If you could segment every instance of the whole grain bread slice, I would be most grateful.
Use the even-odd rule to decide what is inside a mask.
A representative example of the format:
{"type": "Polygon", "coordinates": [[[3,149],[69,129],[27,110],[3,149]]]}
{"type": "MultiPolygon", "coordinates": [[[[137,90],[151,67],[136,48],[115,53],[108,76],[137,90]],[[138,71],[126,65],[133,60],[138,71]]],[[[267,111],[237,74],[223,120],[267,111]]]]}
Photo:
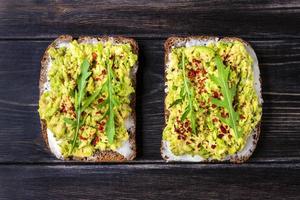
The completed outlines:
{"type": "MultiPolygon", "coordinates": [[[[254,62],[253,66],[254,78],[254,86],[256,90],[257,94],[259,98],[259,103],[261,104],[263,103],[261,87],[261,81],[260,74],[257,57],[251,45],[240,38],[232,37],[227,37],[221,38],[213,36],[191,36],[189,37],[170,37],[166,40],[164,44],[165,52],[165,70],[168,66],[169,60],[169,56],[173,48],[186,46],[189,42],[193,42],[196,44],[190,46],[198,46],[206,44],[210,42],[214,42],[221,41],[228,42],[239,41],[244,44],[248,52],[251,56],[254,62]]],[[[220,161],[214,160],[209,158],[205,159],[199,156],[193,156],[189,155],[177,156],[172,153],[169,146],[168,142],[162,139],[161,148],[161,154],[164,160],[169,161],[174,161],[197,162],[224,162],[241,163],[247,161],[254,151],[258,142],[260,134],[260,126],[261,122],[259,122],[256,127],[251,133],[248,138],[246,144],[244,148],[232,156],[228,156],[224,159],[220,161]]],[[[164,108],[165,118],[165,127],[169,116],[169,112],[165,104],[164,108]]],[[[165,71],[165,82],[166,80],[166,69],[165,71]]],[[[167,94],[167,90],[165,91],[165,98],[167,94]]]]}
{"type": "MultiPolygon", "coordinates": [[[[136,113],[135,109],[136,105],[136,97],[135,93],[130,97],[131,101],[130,105],[132,109],[131,115],[133,119],[133,126],[128,130],[129,134],[129,138],[128,142],[131,149],[131,154],[127,157],[118,152],[110,150],[102,151],[97,151],[94,155],[90,157],[80,158],[76,157],[68,158],[68,160],[86,161],[99,162],[121,162],[129,160],[133,160],[136,156],[136,140],[135,142],[136,134],[136,113]]],[[[52,47],[55,48],[59,48],[60,45],[69,43],[74,40],[72,36],[68,35],[61,35],[49,45],[44,54],[41,60],[41,67],[39,85],[39,91],[40,97],[45,90],[45,85],[47,81],[47,75],[50,63],[51,63],[50,57],[48,53],[48,49],[52,47]]],[[[118,36],[111,37],[107,36],[98,37],[88,36],[81,36],[77,39],[79,43],[90,43],[111,41],[116,44],[121,44],[126,43],[131,45],[134,54],[138,55],[138,51],[139,51],[137,43],[134,39],[118,36]]],[[[55,154],[51,148],[49,144],[47,130],[47,125],[46,121],[41,119],[40,121],[41,125],[41,130],[43,138],[50,151],[55,154]]],[[[134,89],[136,90],[136,77],[138,66],[138,60],[130,73],[134,89]]],[[[62,157],[59,158],[62,159],[62,157]]]]}

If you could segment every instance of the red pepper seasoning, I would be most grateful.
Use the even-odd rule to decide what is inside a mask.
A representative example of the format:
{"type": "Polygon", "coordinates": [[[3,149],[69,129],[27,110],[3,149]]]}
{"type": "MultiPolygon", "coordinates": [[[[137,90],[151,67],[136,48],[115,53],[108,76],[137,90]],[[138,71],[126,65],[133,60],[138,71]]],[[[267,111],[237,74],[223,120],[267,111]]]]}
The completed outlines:
{"type": "Polygon", "coordinates": [[[113,60],[115,57],[115,55],[113,54],[108,58],[111,60],[113,60]]]}
{"type": "Polygon", "coordinates": [[[103,69],[101,73],[103,74],[101,75],[106,75],[107,73],[105,69],[103,69]]]}
{"type": "Polygon", "coordinates": [[[176,122],[177,120],[177,126],[174,125],[174,130],[177,134],[177,136],[178,134],[177,139],[182,140],[186,140],[187,138],[186,132],[187,134],[187,132],[191,132],[192,130],[190,126],[190,122],[188,121],[187,121],[183,123],[179,120],[177,118],[176,122]]]}
{"type": "Polygon", "coordinates": [[[100,103],[101,103],[105,100],[103,98],[99,98],[97,102],[100,103]]]}
{"type": "Polygon", "coordinates": [[[101,132],[105,131],[104,130],[104,123],[101,122],[98,126],[98,130],[101,132]]]}
{"type": "Polygon", "coordinates": [[[221,112],[221,116],[224,118],[230,117],[229,116],[229,114],[225,112],[221,112]]]}
{"type": "Polygon", "coordinates": [[[219,121],[217,118],[213,118],[212,121],[215,123],[219,121]]]}
{"type": "Polygon", "coordinates": [[[79,136],[80,140],[87,140],[87,138],[86,138],[81,135],[79,136]]]}
{"type": "Polygon", "coordinates": [[[190,71],[189,69],[188,76],[190,79],[194,79],[196,75],[196,74],[195,70],[191,69],[190,71]]]}
{"type": "Polygon", "coordinates": [[[97,81],[101,80],[101,77],[96,77],[95,80],[97,81]]]}
{"type": "Polygon", "coordinates": [[[62,104],[60,110],[60,112],[66,113],[67,111],[65,104],[62,104]]]}
{"type": "Polygon", "coordinates": [[[194,59],[193,58],[192,63],[198,67],[201,67],[202,66],[201,61],[201,60],[194,59]]]}
{"type": "Polygon", "coordinates": [[[205,104],[206,105],[204,101],[201,101],[200,103],[200,107],[205,108],[205,104]]]}
{"type": "Polygon", "coordinates": [[[216,148],[216,145],[213,144],[212,146],[211,144],[211,148],[214,149],[216,148]]]}
{"type": "Polygon", "coordinates": [[[214,91],[213,92],[213,97],[219,99],[220,99],[220,94],[218,92],[214,91]]]}
{"type": "Polygon", "coordinates": [[[217,137],[221,139],[223,138],[224,134],[218,134],[218,136],[217,137]]]}
{"type": "Polygon", "coordinates": [[[97,59],[97,55],[94,51],[92,54],[92,59],[95,60],[97,59]]]}
{"type": "Polygon", "coordinates": [[[185,127],[188,127],[189,126],[189,122],[187,120],[184,124],[185,127]]]}
{"type": "Polygon", "coordinates": [[[97,136],[92,140],[92,144],[95,146],[99,141],[99,137],[97,136]]]}
{"type": "Polygon", "coordinates": [[[225,127],[222,125],[221,124],[220,129],[222,133],[226,133],[227,132],[225,127]]]}

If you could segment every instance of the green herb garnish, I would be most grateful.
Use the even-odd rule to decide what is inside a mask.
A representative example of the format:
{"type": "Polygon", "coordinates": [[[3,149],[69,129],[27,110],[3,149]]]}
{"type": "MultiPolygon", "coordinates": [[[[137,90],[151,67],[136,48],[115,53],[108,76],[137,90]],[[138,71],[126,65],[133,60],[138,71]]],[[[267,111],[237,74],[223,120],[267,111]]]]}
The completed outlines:
{"type": "Polygon", "coordinates": [[[181,88],[180,91],[180,98],[174,101],[169,107],[170,108],[176,105],[177,104],[182,103],[185,98],[188,102],[188,104],[184,110],[184,111],[181,117],[181,121],[184,121],[189,115],[189,119],[191,124],[192,132],[195,133],[196,133],[196,118],[193,105],[194,104],[195,96],[193,88],[191,83],[187,76],[186,76],[185,57],[184,53],[182,53],[182,58],[179,68],[182,69],[182,72],[184,83],[181,88]]]}
{"type": "Polygon", "coordinates": [[[114,108],[120,104],[118,99],[116,95],[115,94],[112,83],[112,81],[116,79],[114,73],[112,69],[112,67],[114,64],[114,59],[112,55],[112,61],[110,62],[111,61],[106,62],[107,75],[107,79],[105,83],[104,84],[105,91],[107,94],[107,99],[100,104],[99,107],[102,107],[107,105],[108,107],[103,117],[103,120],[107,115],[108,117],[108,119],[106,123],[105,130],[106,134],[108,138],[108,142],[111,144],[112,144],[114,139],[115,133],[115,115],[114,108]]]}
{"type": "Polygon", "coordinates": [[[72,146],[69,152],[69,154],[71,154],[75,146],[78,135],[79,130],[83,123],[82,117],[81,115],[84,109],[82,108],[83,100],[86,94],[86,90],[87,80],[91,74],[91,72],[89,72],[89,63],[87,59],[84,59],[80,67],[80,74],[78,79],[77,80],[77,90],[75,90],[75,105],[76,121],[70,121],[70,119],[65,119],[65,122],[71,124],[76,127],[74,136],[72,140],[72,146]]]}
{"type": "Polygon", "coordinates": [[[102,106],[109,105],[103,117],[100,121],[104,119],[107,115],[108,118],[105,129],[108,138],[108,142],[111,144],[113,143],[115,132],[115,122],[114,117],[115,119],[114,107],[119,105],[119,101],[115,95],[114,90],[112,84],[112,80],[115,79],[115,76],[112,69],[113,63],[114,61],[110,62],[106,62],[106,67],[108,74],[107,79],[101,88],[97,89],[93,94],[86,98],[85,99],[86,93],[86,89],[87,81],[91,74],[88,70],[89,70],[89,62],[85,59],[82,63],[80,69],[80,74],[77,80],[77,90],[75,90],[75,105],[76,121],[68,118],[64,118],[64,122],[71,125],[75,129],[75,133],[72,142],[72,146],[69,152],[71,154],[75,146],[78,135],[79,129],[83,125],[85,120],[82,117],[82,113],[85,109],[89,107],[90,105],[99,95],[103,91],[107,93],[107,99],[100,104],[99,103],[99,107],[104,107],[102,106]]]}
{"type": "Polygon", "coordinates": [[[226,67],[223,63],[222,59],[218,54],[214,59],[215,65],[216,63],[218,73],[218,77],[217,77],[213,75],[210,77],[213,82],[220,87],[222,95],[223,95],[223,100],[221,100],[214,98],[211,99],[211,102],[216,105],[224,108],[228,111],[229,115],[229,119],[221,117],[223,116],[218,116],[222,122],[230,126],[233,130],[236,138],[240,138],[241,134],[238,130],[237,123],[238,117],[238,113],[234,110],[233,105],[233,101],[236,94],[236,86],[232,86],[230,89],[229,86],[228,81],[229,77],[230,67],[226,67]]]}
{"type": "Polygon", "coordinates": [[[92,73],[88,71],[89,67],[89,62],[85,59],[82,63],[80,69],[81,71],[79,76],[77,80],[77,90],[75,90],[75,106],[76,120],[73,120],[69,118],[64,118],[64,122],[71,125],[74,129],[75,127],[75,132],[74,136],[72,140],[72,146],[69,152],[69,154],[71,154],[75,146],[78,135],[79,130],[80,128],[84,123],[85,119],[82,119],[82,115],[81,115],[84,110],[89,107],[92,102],[97,98],[102,91],[103,90],[103,86],[95,91],[94,94],[93,94],[88,97],[84,99],[86,95],[86,88],[87,80],[91,74],[92,73]]]}

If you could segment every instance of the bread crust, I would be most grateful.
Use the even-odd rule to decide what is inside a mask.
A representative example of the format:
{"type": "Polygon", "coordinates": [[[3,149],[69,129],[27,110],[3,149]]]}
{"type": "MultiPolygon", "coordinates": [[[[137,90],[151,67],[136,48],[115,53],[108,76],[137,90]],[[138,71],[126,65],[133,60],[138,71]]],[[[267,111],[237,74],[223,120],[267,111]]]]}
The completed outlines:
{"type": "MultiPolygon", "coordinates": [[[[239,41],[245,45],[245,46],[251,48],[253,51],[253,49],[250,44],[243,40],[243,39],[235,37],[226,37],[220,38],[216,36],[200,36],[180,37],[175,36],[167,38],[167,39],[164,44],[164,49],[165,47],[164,54],[165,52],[164,63],[165,68],[164,73],[164,78],[166,83],[166,70],[169,57],[169,53],[170,54],[173,47],[178,45],[179,46],[183,46],[179,44],[183,44],[185,45],[187,41],[194,39],[194,40],[205,41],[209,41],[213,40],[220,41],[229,41],[227,42],[239,41]]],[[[198,161],[201,162],[229,162],[228,161],[232,163],[242,163],[248,160],[253,153],[257,145],[260,136],[261,128],[260,130],[261,121],[259,121],[253,132],[248,136],[253,138],[252,145],[249,151],[246,155],[238,156],[240,155],[235,154],[228,159],[222,160],[224,161],[210,159],[206,159],[202,161],[198,161]]],[[[167,93],[165,91],[164,102],[165,124],[163,128],[163,130],[166,126],[168,117],[169,117],[169,112],[167,108],[166,107],[166,101],[165,103],[167,93]]],[[[169,161],[169,158],[165,155],[164,154],[165,148],[163,144],[164,140],[162,138],[161,146],[161,150],[160,148],[162,158],[167,161],[169,161]]],[[[260,77],[259,78],[260,86],[262,82],[260,77]]],[[[261,97],[262,93],[261,89],[259,92],[261,97]]]]}
{"type": "MultiPolygon", "coordinates": [[[[131,96],[131,101],[130,105],[132,109],[132,113],[131,114],[133,118],[134,126],[129,131],[129,140],[130,146],[133,152],[129,158],[125,158],[124,156],[117,152],[109,150],[101,151],[97,151],[92,157],[88,157],[80,158],[76,157],[68,158],[68,160],[84,161],[97,162],[122,162],[130,160],[133,160],[136,156],[136,113],[135,109],[136,105],[136,93],[131,96]]],[[[39,92],[40,98],[44,91],[44,85],[47,80],[47,73],[48,65],[50,61],[50,57],[49,56],[48,51],[50,47],[56,48],[61,43],[68,43],[75,39],[69,35],[61,35],[48,46],[41,60],[41,67],[39,85],[39,92]]],[[[120,36],[116,36],[112,37],[108,36],[97,37],[89,36],[81,36],[77,39],[79,43],[91,40],[91,39],[95,39],[98,41],[105,42],[112,39],[114,43],[129,43],[133,49],[133,53],[137,55],[139,50],[137,42],[133,39],[120,36]]],[[[51,151],[49,144],[47,133],[47,126],[46,121],[41,119],[40,121],[41,125],[41,130],[42,136],[49,150],[51,151]]],[[[133,86],[136,92],[136,74],[138,67],[138,61],[137,61],[133,70],[135,70],[131,77],[133,86]]]]}

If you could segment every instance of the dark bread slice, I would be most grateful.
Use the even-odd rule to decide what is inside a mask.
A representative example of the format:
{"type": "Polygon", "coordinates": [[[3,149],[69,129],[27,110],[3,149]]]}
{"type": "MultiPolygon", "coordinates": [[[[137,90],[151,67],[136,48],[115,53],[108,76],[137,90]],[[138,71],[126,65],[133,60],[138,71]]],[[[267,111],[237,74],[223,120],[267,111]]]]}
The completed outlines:
{"type": "MultiPolygon", "coordinates": [[[[258,61],[255,53],[251,45],[240,38],[232,37],[225,37],[220,39],[214,36],[191,36],[189,37],[170,37],[166,40],[164,44],[165,52],[165,68],[169,67],[168,66],[169,56],[173,47],[178,47],[185,46],[187,42],[192,40],[206,43],[207,42],[227,41],[230,42],[235,41],[239,41],[244,44],[248,52],[251,56],[254,62],[253,67],[253,71],[255,71],[258,77],[254,77],[254,83],[259,100],[261,106],[263,102],[262,96],[261,85],[261,79],[259,75],[259,70],[258,61]]],[[[221,162],[228,161],[234,163],[242,163],[248,160],[254,151],[258,142],[260,134],[260,126],[261,122],[259,122],[256,127],[253,131],[249,136],[246,143],[244,148],[235,154],[224,159],[220,161],[211,159],[207,159],[201,158],[200,160],[196,160],[192,159],[192,156],[186,155],[187,157],[181,159],[176,156],[171,154],[172,153],[168,146],[166,141],[162,140],[161,149],[161,154],[164,160],[169,161],[180,161],[213,162],[221,162]],[[171,158],[171,156],[175,156],[175,157],[171,158]]],[[[169,116],[169,112],[165,104],[164,108],[165,118],[165,127],[169,116]]],[[[165,82],[166,80],[166,69],[165,71],[165,82]]],[[[165,98],[167,93],[165,91],[165,98]]],[[[192,46],[198,46],[197,44],[192,46]]]]}
{"type": "MultiPolygon", "coordinates": [[[[109,150],[96,152],[92,157],[87,157],[83,158],[73,157],[69,160],[87,161],[100,162],[120,162],[129,160],[133,160],[136,156],[136,140],[135,142],[136,134],[136,113],[135,109],[136,105],[136,97],[135,92],[131,97],[131,101],[130,105],[132,109],[131,115],[133,119],[134,125],[129,131],[129,140],[130,147],[132,151],[130,157],[126,158],[121,154],[115,151],[109,150]]],[[[61,35],[49,45],[44,54],[41,61],[41,67],[39,84],[40,96],[42,95],[45,89],[44,86],[47,81],[47,72],[50,59],[48,52],[48,49],[52,47],[57,48],[59,44],[64,43],[68,43],[72,41],[73,37],[69,35],[61,35]]],[[[131,45],[134,54],[138,55],[138,47],[137,42],[133,39],[119,36],[113,37],[106,36],[100,37],[82,36],[77,39],[79,43],[85,42],[89,43],[91,40],[96,41],[105,42],[111,39],[115,43],[128,43],[131,45]]],[[[50,151],[52,151],[49,145],[48,137],[47,132],[47,125],[45,120],[41,120],[41,130],[44,140],[48,147],[50,151]]],[[[136,74],[138,67],[138,60],[133,68],[131,73],[131,77],[134,89],[136,90],[136,74]]]]}

